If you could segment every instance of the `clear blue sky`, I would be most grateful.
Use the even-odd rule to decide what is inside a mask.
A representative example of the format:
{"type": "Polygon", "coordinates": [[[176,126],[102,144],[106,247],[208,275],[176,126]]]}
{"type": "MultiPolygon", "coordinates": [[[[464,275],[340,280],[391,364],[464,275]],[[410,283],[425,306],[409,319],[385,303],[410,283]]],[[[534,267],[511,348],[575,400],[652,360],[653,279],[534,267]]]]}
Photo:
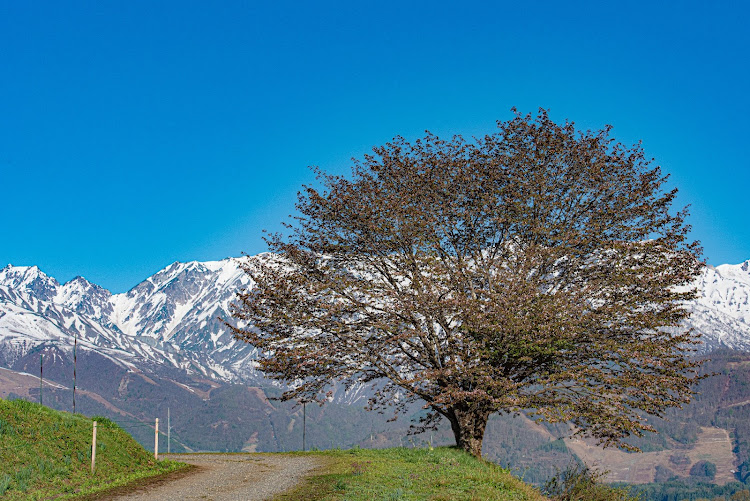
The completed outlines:
{"type": "Polygon", "coordinates": [[[736,263],[750,259],[750,162],[748,152],[750,129],[750,9],[745,2],[519,2],[349,2],[57,1],[1,1],[0,7],[0,264],[35,265],[64,283],[78,274],[115,292],[123,292],[173,261],[208,260],[264,251],[261,229],[275,230],[292,210],[300,186],[314,181],[309,164],[337,173],[348,173],[349,161],[398,134],[414,140],[427,129],[440,135],[493,133],[496,120],[510,119],[512,105],[524,113],[547,107],[554,120],[572,119],[581,129],[614,125],[614,138],[629,144],[641,139],[648,155],[656,158],[680,190],[679,204],[692,204],[693,236],[702,241],[709,264],[736,263]]]}

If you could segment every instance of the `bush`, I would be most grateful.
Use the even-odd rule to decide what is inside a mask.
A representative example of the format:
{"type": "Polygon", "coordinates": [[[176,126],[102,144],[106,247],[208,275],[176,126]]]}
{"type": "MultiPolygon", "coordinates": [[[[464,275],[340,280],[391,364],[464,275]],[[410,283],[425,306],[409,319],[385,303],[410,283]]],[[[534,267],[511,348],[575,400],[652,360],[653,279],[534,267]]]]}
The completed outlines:
{"type": "Polygon", "coordinates": [[[690,476],[699,479],[704,480],[702,479],[713,480],[716,473],[716,467],[714,463],[707,461],[699,461],[692,466],[690,470],[690,476]]]}
{"type": "Polygon", "coordinates": [[[689,457],[686,453],[682,452],[678,452],[670,456],[670,462],[678,466],[682,465],[686,465],[691,462],[689,457]]]}
{"type": "Polygon", "coordinates": [[[548,481],[543,488],[543,493],[550,497],[551,501],[629,501],[638,499],[629,496],[625,489],[613,487],[600,483],[606,473],[593,471],[583,464],[579,463],[571,463],[566,469],[548,481]]]}

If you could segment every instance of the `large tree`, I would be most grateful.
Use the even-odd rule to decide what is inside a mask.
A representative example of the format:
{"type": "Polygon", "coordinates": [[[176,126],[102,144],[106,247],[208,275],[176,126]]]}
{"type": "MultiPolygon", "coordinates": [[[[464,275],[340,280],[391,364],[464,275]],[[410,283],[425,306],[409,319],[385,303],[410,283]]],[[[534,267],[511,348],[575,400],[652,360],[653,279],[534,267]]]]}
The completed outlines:
{"type": "Polygon", "coordinates": [[[350,178],[319,173],[322,188],[303,187],[297,205],[299,214],[288,226],[288,235],[273,234],[267,239],[272,254],[249,260],[245,268],[255,285],[239,293],[233,312],[235,336],[261,349],[260,367],[268,375],[289,384],[285,399],[321,399],[332,382],[372,382],[378,388],[370,407],[421,400],[429,411],[427,425],[447,418],[460,447],[480,457],[486,422],[492,413],[528,412],[540,419],[570,422],[578,434],[597,437],[603,445],[623,445],[623,438],[652,429],[647,419],[690,400],[696,367],[687,357],[697,339],[679,326],[687,314],[681,304],[695,296],[690,284],[701,268],[699,244],[687,240],[686,211],[672,211],[676,190],[665,190],[666,176],[644,156],[641,146],[626,147],[610,138],[610,127],[600,131],[577,131],[573,123],[555,124],[542,109],[536,116],[517,114],[490,135],[469,142],[458,136],[446,141],[430,134],[412,143],[399,137],[354,163],[350,178]]]}

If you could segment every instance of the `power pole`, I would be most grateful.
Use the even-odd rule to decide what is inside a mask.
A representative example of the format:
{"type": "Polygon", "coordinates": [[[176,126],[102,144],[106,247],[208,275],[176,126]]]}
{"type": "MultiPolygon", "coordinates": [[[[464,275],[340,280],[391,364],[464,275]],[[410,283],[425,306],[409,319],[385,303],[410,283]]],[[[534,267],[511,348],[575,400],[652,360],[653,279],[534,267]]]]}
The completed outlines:
{"type": "Polygon", "coordinates": [[[168,454],[171,453],[171,432],[170,413],[170,409],[168,406],[168,422],[167,426],[168,444],[168,454]]]}
{"type": "Polygon", "coordinates": [[[43,405],[42,390],[43,392],[43,353],[40,352],[40,390],[39,401],[40,405],[43,405]]]}
{"type": "Polygon", "coordinates": [[[307,402],[303,401],[303,453],[306,449],[306,403],[307,402]]]}
{"type": "Polygon", "coordinates": [[[76,373],[77,365],[77,330],[74,339],[74,353],[73,351],[74,359],[74,372],[73,377],[74,375],[73,390],[73,412],[75,415],[76,409],[76,383],[77,377],[76,373]]]}

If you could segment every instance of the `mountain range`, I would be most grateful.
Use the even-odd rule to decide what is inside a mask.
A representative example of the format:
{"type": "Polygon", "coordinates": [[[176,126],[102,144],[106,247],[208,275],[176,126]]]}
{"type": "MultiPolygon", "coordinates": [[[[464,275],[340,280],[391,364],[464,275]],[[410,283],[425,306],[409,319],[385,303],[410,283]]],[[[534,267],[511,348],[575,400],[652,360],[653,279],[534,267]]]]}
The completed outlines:
{"type": "MultiPolygon", "coordinates": [[[[265,259],[262,255],[209,262],[173,263],[125,293],[115,294],[79,276],[63,284],[34,266],[6,266],[0,270],[0,396],[42,400],[39,377],[43,374],[43,402],[56,408],[110,417],[118,422],[135,426],[131,431],[144,445],[153,441],[143,427],[157,416],[165,420],[169,408],[180,447],[186,450],[286,450],[299,448],[301,419],[298,406],[272,400],[280,391],[278,385],[264,378],[256,368],[257,349],[234,339],[221,319],[230,319],[229,305],[239,290],[252,284],[240,267],[242,259],[265,259]]],[[[374,422],[362,409],[367,395],[362,387],[348,391],[336,390],[325,408],[307,411],[307,420],[327,422],[323,428],[308,430],[307,439],[310,446],[323,447],[351,446],[364,436],[360,424],[367,421],[370,432],[374,422]],[[342,412],[352,428],[330,426],[342,412]]],[[[381,429],[393,427],[382,423],[381,429]]]]}
{"type": "MultiPolygon", "coordinates": [[[[230,306],[238,290],[252,288],[252,282],[241,269],[242,259],[267,259],[263,255],[206,262],[173,263],[125,293],[114,294],[80,276],[62,284],[34,266],[7,266],[0,270],[0,396],[39,400],[58,409],[72,410],[73,384],[77,385],[76,410],[90,415],[101,414],[116,420],[144,444],[153,443],[153,431],[146,425],[158,416],[163,421],[171,410],[173,450],[279,451],[301,448],[302,426],[306,426],[308,447],[382,446],[424,442],[428,437],[413,439],[405,436],[409,422],[420,417],[418,405],[406,418],[390,424],[386,416],[363,411],[367,388],[336,392],[333,400],[322,407],[308,405],[305,413],[298,404],[276,401],[280,388],[257,371],[256,348],[234,339],[221,319],[230,319],[230,306]],[[45,380],[40,388],[40,368],[45,380]]],[[[701,334],[700,353],[722,352],[726,349],[750,352],[750,260],[737,265],[706,266],[695,282],[699,297],[687,305],[693,313],[686,325],[701,334]]],[[[554,427],[544,431],[523,420],[501,415],[490,422],[485,440],[485,455],[505,465],[537,469],[524,471],[527,479],[541,481],[567,464],[572,454],[589,454],[584,444],[557,440],[554,427]]],[[[707,438],[720,426],[736,435],[741,430],[705,416],[740,411],[750,400],[742,381],[728,382],[709,392],[717,399],[709,413],[690,414],[665,432],[669,443],[651,440],[646,446],[654,448],[688,447],[691,442],[680,439],[700,419],[707,438]]],[[[750,451],[728,441],[723,446],[726,479],[732,478],[731,465],[747,462],[746,469],[750,468],[750,451]]],[[[658,451],[639,482],[652,480],[662,465],[658,451]]],[[[736,375],[739,367],[750,367],[750,361],[725,356],[727,370],[736,375]]],[[[449,443],[453,440],[448,426],[429,437],[430,443],[449,443]]],[[[634,481],[634,471],[624,470],[624,481],[634,481]]],[[[683,470],[670,466],[678,475],[683,470]]]]}
{"type": "MultiPolygon", "coordinates": [[[[255,368],[256,349],[234,339],[220,319],[230,319],[229,306],[238,290],[252,286],[250,280],[240,267],[241,259],[264,259],[263,255],[247,258],[228,258],[220,261],[173,263],[125,293],[113,294],[79,276],[62,285],[36,267],[8,266],[0,270],[0,366],[9,367],[40,345],[55,346],[65,351],[71,351],[76,341],[83,350],[94,351],[125,367],[172,368],[224,382],[259,383],[263,378],[255,368]]],[[[707,266],[696,282],[700,297],[689,304],[692,314],[687,324],[701,334],[703,352],[720,347],[750,351],[750,260],[738,265],[707,266]]]]}
{"type": "Polygon", "coordinates": [[[80,349],[95,352],[124,367],[157,370],[161,367],[172,368],[226,382],[251,381],[261,378],[254,368],[255,348],[233,339],[220,318],[229,318],[229,304],[238,290],[249,285],[249,280],[239,267],[239,259],[227,259],[222,261],[206,262],[174,263],[145,280],[126,293],[113,294],[80,276],[62,285],[35,267],[21,267],[7,266],[0,271],[0,364],[10,366],[40,345],[54,346],[64,351],[71,351],[75,343],[80,349]]]}

